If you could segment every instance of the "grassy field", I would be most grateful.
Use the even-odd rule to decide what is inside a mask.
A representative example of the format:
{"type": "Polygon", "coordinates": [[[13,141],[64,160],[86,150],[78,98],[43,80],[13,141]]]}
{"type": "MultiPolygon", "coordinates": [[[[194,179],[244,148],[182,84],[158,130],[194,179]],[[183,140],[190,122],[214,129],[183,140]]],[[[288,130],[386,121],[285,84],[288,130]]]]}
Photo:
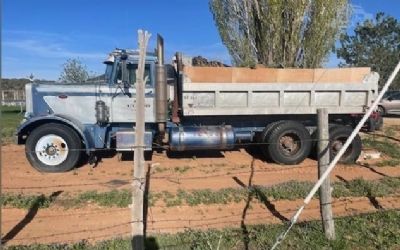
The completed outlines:
{"type": "Polygon", "coordinates": [[[12,107],[2,106],[0,107],[1,111],[1,131],[2,141],[7,143],[13,141],[16,129],[22,120],[24,116],[24,113],[21,113],[20,107],[12,107]]]}
{"type": "MultiPolygon", "coordinates": [[[[349,217],[344,217],[335,219],[336,234],[336,240],[332,241],[325,240],[320,220],[296,224],[278,249],[400,249],[400,211],[378,211],[380,212],[349,217]]],[[[163,234],[155,236],[149,236],[146,240],[146,249],[249,249],[267,249],[271,247],[277,236],[286,228],[282,225],[258,225],[256,226],[244,226],[239,229],[212,230],[204,231],[189,230],[182,233],[174,234],[163,234]]],[[[92,245],[85,241],[71,245],[43,245],[13,246],[5,248],[11,250],[44,250],[69,249],[79,250],[84,249],[99,250],[130,249],[130,240],[126,238],[118,238],[111,240],[105,241],[92,245]]]]}

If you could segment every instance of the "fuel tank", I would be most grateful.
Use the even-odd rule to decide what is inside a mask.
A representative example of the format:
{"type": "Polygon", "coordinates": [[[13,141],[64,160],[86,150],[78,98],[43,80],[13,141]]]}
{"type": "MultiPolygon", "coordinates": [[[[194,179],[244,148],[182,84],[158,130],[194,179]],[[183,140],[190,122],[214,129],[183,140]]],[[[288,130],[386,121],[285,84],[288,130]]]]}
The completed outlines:
{"type": "Polygon", "coordinates": [[[169,138],[170,136],[170,151],[176,151],[216,149],[233,149],[235,142],[235,135],[233,130],[231,126],[192,126],[188,127],[175,127],[170,129],[169,138]]]}

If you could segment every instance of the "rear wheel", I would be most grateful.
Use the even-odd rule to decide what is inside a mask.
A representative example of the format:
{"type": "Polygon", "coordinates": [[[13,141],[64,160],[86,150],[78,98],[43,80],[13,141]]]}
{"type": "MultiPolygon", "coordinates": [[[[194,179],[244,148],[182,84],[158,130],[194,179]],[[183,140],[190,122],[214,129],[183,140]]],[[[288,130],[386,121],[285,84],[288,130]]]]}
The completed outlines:
{"type": "Polygon", "coordinates": [[[281,121],[274,124],[270,127],[266,128],[263,134],[263,142],[267,144],[262,146],[264,155],[269,159],[279,164],[283,164],[290,165],[297,164],[301,162],[309,155],[311,148],[311,144],[310,135],[307,129],[301,123],[293,121],[281,121]]]}
{"type": "Polygon", "coordinates": [[[272,129],[276,127],[278,125],[286,121],[275,121],[275,122],[268,124],[264,129],[260,136],[258,141],[260,144],[260,146],[259,147],[262,153],[267,160],[272,160],[270,156],[269,156],[267,140],[272,129]]]}
{"type": "Polygon", "coordinates": [[[43,172],[64,172],[70,170],[76,166],[80,158],[82,146],[80,138],[72,128],[61,124],[54,123],[50,123],[41,126],[32,131],[28,137],[26,143],[26,154],[27,158],[33,167],[43,172]]]}
{"type": "MultiPolygon", "coordinates": [[[[335,157],[340,150],[342,148],[346,141],[353,131],[353,129],[349,127],[345,126],[334,126],[329,131],[330,140],[329,144],[330,148],[330,155],[331,161],[335,157]]],[[[353,163],[357,160],[361,153],[362,145],[361,139],[358,134],[354,139],[339,161],[341,163],[349,164],[353,163]]]]}

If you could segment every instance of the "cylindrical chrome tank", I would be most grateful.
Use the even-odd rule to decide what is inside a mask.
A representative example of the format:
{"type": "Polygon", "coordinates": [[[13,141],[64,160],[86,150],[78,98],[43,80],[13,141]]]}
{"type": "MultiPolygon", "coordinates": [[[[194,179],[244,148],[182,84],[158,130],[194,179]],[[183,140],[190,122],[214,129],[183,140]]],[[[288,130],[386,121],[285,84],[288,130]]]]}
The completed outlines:
{"type": "Polygon", "coordinates": [[[95,109],[96,113],[95,114],[97,123],[101,125],[108,123],[109,117],[109,113],[108,108],[105,103],[104,101],[100,100],[95,102],[95,109]]]}
{"type": "Polygon", "coordinates": [[[233,149],[235,142],[235,135],[233,129],[229,126],[206,126],[196,127],[175,127],[170,129],[170,150],[173,151],[197,150],[216,149],[233,149]]]}

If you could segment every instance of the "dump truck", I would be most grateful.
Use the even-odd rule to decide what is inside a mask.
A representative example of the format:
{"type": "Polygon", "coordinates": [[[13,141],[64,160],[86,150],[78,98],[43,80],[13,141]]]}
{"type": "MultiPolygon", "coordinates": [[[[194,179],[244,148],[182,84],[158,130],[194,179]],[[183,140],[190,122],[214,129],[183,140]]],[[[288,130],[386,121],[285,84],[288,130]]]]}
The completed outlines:
{"type": "MultiPolygon", "coordinates": [[[[170,151],[205,150],[230,150],[248,146],[257,147],[268,161],[287,165],[298,164],[311,155],[315,154],[317,142],[317,132],[316,113],[318,108],[327,108],[330,115],[330,151],[332,156],[338,152],[352,131],[353,127],[377,97],[379,75],[368,68],[313,69],[214,67],[195,67],[180,53],[176,53],[170,65],[164,62],[164,43],[162,37],[158,36],[156,50],[146,54],[145,73],[145,143],[144,147],[147,152],[162,149],[170,151]]],[[[43,172],[63,172],[73,169],[83,156],[88,156],[89,161],[94,161],[99,151],[110,150],[121,152],[135,151],[135,86],[139,55],[138,50],[116,49],[109,54],[105,64],[104,81],[78,84],[48,84],[37,82],[26,84],[26,110],[25,119],[18,129],[16,136],[18,144],[25,144],[27,158],[33,167],[43,172]]],[[[361,141],[358,135],[342,158],[341,162],[353,162],[359,157],[361,150],[361,141]]]]}

